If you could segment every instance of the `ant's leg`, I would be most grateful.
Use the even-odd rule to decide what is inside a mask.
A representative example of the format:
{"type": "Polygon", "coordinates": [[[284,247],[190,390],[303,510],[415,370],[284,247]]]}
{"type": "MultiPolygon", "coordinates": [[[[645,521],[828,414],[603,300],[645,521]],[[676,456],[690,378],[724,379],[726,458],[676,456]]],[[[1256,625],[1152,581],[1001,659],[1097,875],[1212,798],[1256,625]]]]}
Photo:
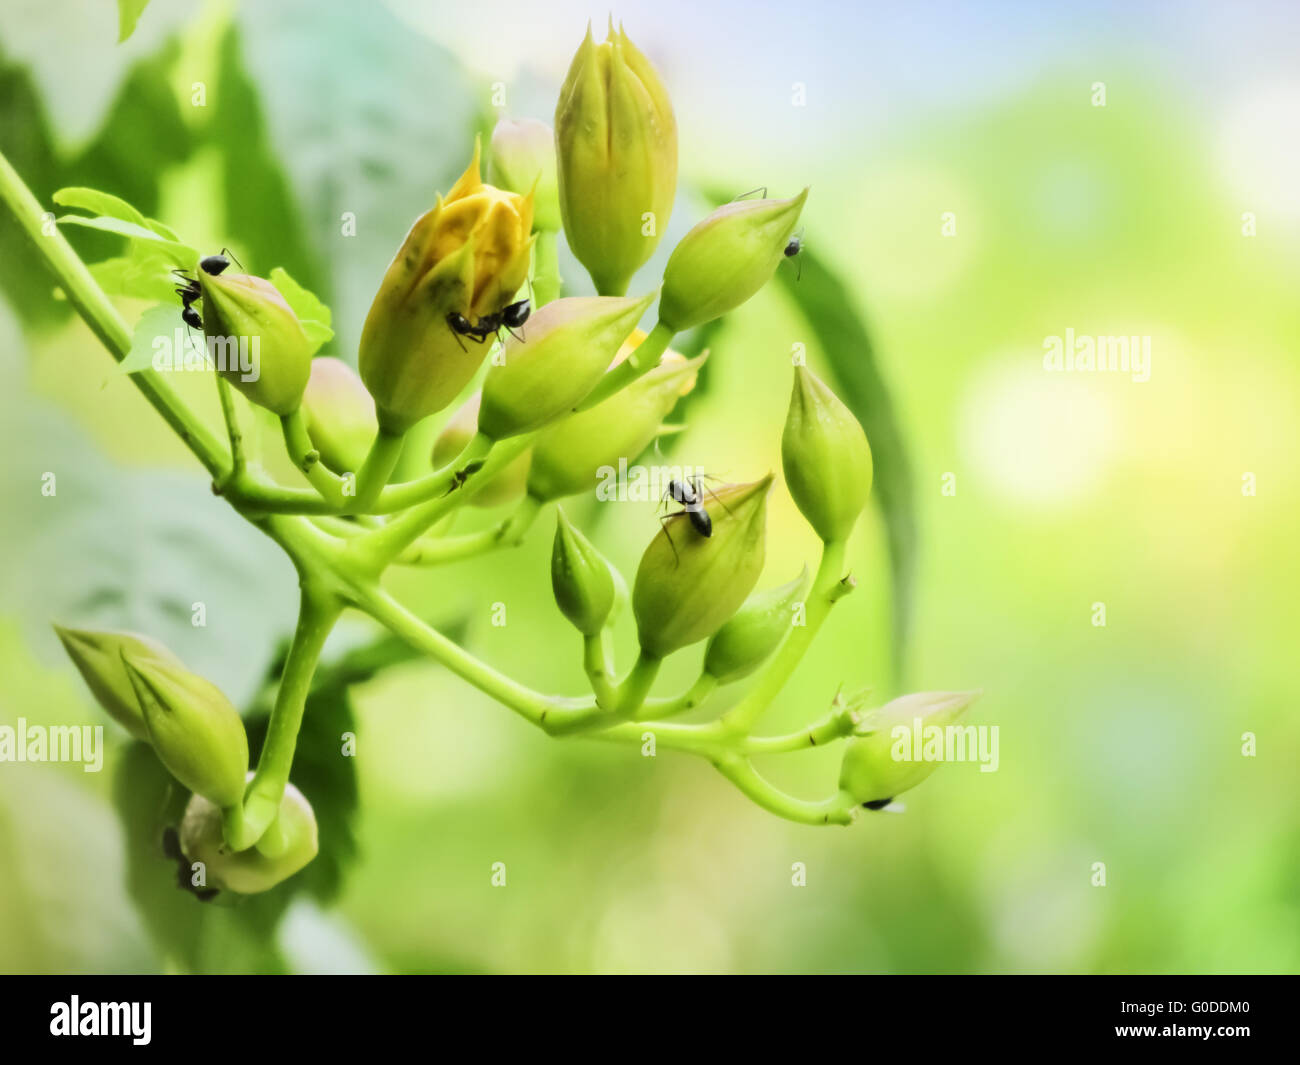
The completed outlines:
{"type": "Polygon", "coordinates": [[[674,554],[675,564],[679,564],[680,559],[672,537],[667,524],[670,519],[679,515],[675,514],[666,515],[659,518],[661,529],[670,544],[674,554]]]}
{"type": "Polygon", "coordinates": [[[729,508],[723,500],[710,488],[706,486],[698,486],[698,491],[707,491],[710,496],[726,511],[728,515],[732,514],[729,508]]]}

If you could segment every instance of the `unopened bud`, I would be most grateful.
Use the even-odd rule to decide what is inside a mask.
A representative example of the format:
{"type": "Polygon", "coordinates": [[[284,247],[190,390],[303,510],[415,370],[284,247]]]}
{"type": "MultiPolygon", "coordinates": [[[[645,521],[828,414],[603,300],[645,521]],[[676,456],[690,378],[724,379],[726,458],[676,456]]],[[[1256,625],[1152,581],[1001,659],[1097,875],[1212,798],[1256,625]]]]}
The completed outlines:
{"type": "Polygon", "coordinates": [[[782,460],[788,490],[802,513],[825,542],[846,540],[869,497],[873,471],[871,450],[862,427],[852,413],[817,376],[805,367],[797,367],[789,411],[782,439],[782,460]]]}
{"type": "MultiPolygon", "coordinates": [[[[692,389],[704,356],[689,361],[670,351],[659,366],[592,408],[564,417],[542,431],[534,446],[527,491],[542,502],[597,489],[599,479],[618,468],[621,460],[633,462],[661,432],[663,421],[681,397],[692,389]]],[[[639,330],[622,350],[626,354],[645,338],[639,330]]]]}
{"type": "Polygon", "coordinates": [[[489,181],[498,188],[523,195],[533,192],[534,206],[534,229],[555,233],[562,225],[558,195],[554,133],[549,125],[536,119],[511,120],[503,118],[498,121],[493,131],[490,144],[489,181]]]}
{"type": "Polygon", "coordinates": [[[644,553],[634,582],[633,605],[642,653],[656,659],[715,634],[747,598],[763,569],[766,497],[772,478],[770,474],[756,483],[723,486],[705,504],[713,525],[710,537],[699,534],[685,514],[670,517],[644,553]]]}
{"type": "Polygon", "coordinates": [[[611,25],[606,42],[596,45],[589,29],[573,60],[560,93],[555,120],[559,193],[566,239],[575,256],[588,271],[601,295],[623,295],[635,271],[650,257],[666,229],[672,210],[677,178],[677,130],[671,103],[657,72],[621,29],[611,25]]]}
{"type": "Polygon", "coordinates": [[[580,531],[568,521],[562,510],[557,507],[557,528],[552,551],[551,572],[553,593],[560,610],[579,631],[588,636],[596,635],[608,621],[615,599],[615,589],[610,565],[580,531]]]}
{"type": "Polygon", "coordinates": [[[242,802],[249,757],[246,732],[237,710],[215,685],[174,662],[133,655],[130,651],[123,651],[123,661],[143,711],[149,737],[161,761],[181,784],[224,808],[242,802]]]}
{"type": "Polygon", "coordinates": [[[539,310],[527,323],[523,337],[506,340],[501,360],[490,367],[484,381],[478,427],[485,436],[498,440],[542,427],[574,409],[588,395],[655,298],[653,293],[639,299],[612,297],[574,297],[555,300],[539,310]]]}
{"type": "Polygon", "coordinates": [[[310,373],[313,348],[298,318],[272,282],[252,275],[224,273],[215,276],[200,268],[197,272],[203,300],[202,322],[217,372],[255,404],[284,417],[299,407],[310,373]]]}
{"type": "Polygon", "coordinates": [[[374,402],[358,375],[345,361],[334,357],[318,357],[312,360],[311,373],[303,399],[307,429],[312,444],[319,452],[321,462],[329,469],[340,474],[359,470],[377,433],[377,424],[374,402]]]}
{"type": "Polygon", "coordinates": [[[709,641],[705,652],[704,671],[723,684],[731,683],[752,674],[776,649],[790,630],[794,620],[793,606],[801,600],[808,583],[808,573],[806,568],[797,578],[782,586],[753,593],[709,641]]]}
{"type": "Polygon", "coordinates": [[[809,190],[805,190],[788,200],[741,200],[723,205],[689,231],[673,251],[666,266],[659,315],[660,322],[677,333],[715,319],[748,301],[773,275],[795,230],[809,190]]]}
{"type": "Polygon", "coordinates": [[[189,800],[178,831],[181,848],[189,862],[203,862],[207,887],[244,894],[257,894],[271,889],[306,866],[317,854],[319,845],[317,823],[311,805],[292,783],[286,785],[277,816],[267,834],[275,836],[277,843],[273,857],[258,846],[235,853],[223,837],[221,808],[202,795],[196,794],[189,800]]]}
{"type": "Polygon", "coordinates": [[[129,654],[138,659],[153,659],[179,666],[180,660],[164,645],[148,636],[122,631],[75,630],[55,625],[54,629],[91,692],[105,711],[135,738],[148,741],[149,736],[140,702],[123,661],[123,654],[129,654]]]}
{"type": "Polygon", "coordinates": [[[903,696],[864,716],[844,749],[839,787],[861,805],[883,803],[920,783],[940,765],[942,761],[924,758],[924,745],[930,741],[933,728],[942,731],[957,721],[978,696],[979,692],[930,692],[903,696]]]}

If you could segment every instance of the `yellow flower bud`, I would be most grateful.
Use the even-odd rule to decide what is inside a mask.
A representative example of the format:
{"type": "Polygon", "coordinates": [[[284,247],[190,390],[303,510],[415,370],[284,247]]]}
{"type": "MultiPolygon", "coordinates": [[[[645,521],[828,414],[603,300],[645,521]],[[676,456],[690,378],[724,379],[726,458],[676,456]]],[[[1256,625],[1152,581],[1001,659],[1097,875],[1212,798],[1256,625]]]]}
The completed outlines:
{"type": "Polygon", "coordinates": [[[712,534],[708,537],[698,534],[684,514],[669,518],[643,555],[633,586],[633,606],[642,653],[656,659],[715,634],[747,598],[763,569],[766,495],[773,478],[770,474],[756,483],[724,486],[708,497],[705,506],[712,520],[712,534]]]}
{"type": "Polygon", "coordinates": [[[483,184],[479,172],[479,150],[476,142],[474,158],[452,190],[414,224],[385,275],[363,327],[359,357],[360,376],[375,399],[379,421],[387,432],[398,433],[447,405],[474,376],[491,346],[489,341],[456,333],[448,318],[457,314],[473,325],[500,313],[526,280],[531,252],[532,198],[483,184]]]}
{"type": "Polygon", "coordinates": [[[180,660],[164,645],[148,636],[122,631],[98,631],[70,629],[55,625],[55,630],[68,654],[96,699],[107,713],[137,739],[148,741],[149,735],[141,706],[123,660],[123,654],[128,653],[139,659],[152,658],[179,666],[180,660]]]}
{"type": "Polygon", "coordinates": [[[608,621],[615,601],[615,590],[612,567],[581,532],[569,522],[561,509],[557,507],[557,527],[552,549],[551,570],[553,594],[562,613],[584,635],[595,636],[608,621]]]}
{"type": "Polygon", "coordinates": [[[660,322],[677,333],[715,319],[746,302],[772,277],[794,232],[809,190],[805,190],[788,200],[742,200],[723,205],[689,231],[673,251],[666,266],[659,314],[660,322]]]}
{"type": "MultiPolygon", "coordinates": [[[[603,469],[617,469],[620,459],[632,462],[660,433],[663,420],[682,396],[691,390],[704,356],[688,361],[670,350],[658,367],[592,408],[561,419],[541,432],[534,446],[527,491],[542,502],[595,489],[603,469]]],[[[646,337],[638,330],[620,351],[620,361],[646,337]]]]}
{"type": "Polygon", "coordinates": [[[796,367],[792,397],[782,440],[783,467],[788,488],[799,509],[824,541],[843,541],[849,535],[870,494],[873,471],[872,456],[864,430],[850,411],[818,377],[805,367],[796,367]]]}
{"type": "Polygon", "coordinates": [[[239,713],[216,686],[176,662],[134,655],[123,649],[122,658],[140,704],[150,740],[161,761],[181,784],[224,808],[242,802],[249,755],[245,730],[239,713]]]}
{"type": "Polygon", "coordinates": [[[573,410],[594,387],[654,299],[654,292],[640,299],[612,297],[576,297],[555,300],[539,310],[527,323],[523,336],[506,340],[501,359],[491,366],[484,380],[478,430],[495,441],[534,430],[573,410]]]}
{"type": "Polygon", "coordinates": [[[246,894],[256,894],[269,890],[306,866],[317,855],[319,844],[317,823],[311,805],[293,784],[287,783],[276,820],[268,831],[277,841],[276,853],[271,856],[258,846],[235,853],[222,836],[222,809],[200,794],[193,795],[186,807],[179,830],[180,847],[188,861],[203,863],[207,888],[246,894]]]}
{"type": "Polygon", "coordinates": [[[724,684],[740,680],[754,672],[776,649],[790,630],[794,619],[792,607],[804,596],[809,580],[806,567],[800,576],[785,585],[755,593],[749,597],[737,611],[710,640],[706,648],[704,671],[724,684]]]}
{"type": "Polygon", "coordinates": [[[511,120],[499,119],[493,131],[490,144],[489,180],[498,188],[525,195],[531,191],[534,199],[534,229],[556,233],[562,225],[558,194],[554,132],[546,123],[533,119],[511,120]]]}
{"type": "Polygon", "coordinates": [[[282,416],[297,410],[310,374],[313,348],[300,321],[273,283],[263,278],[226,272],[216,276],[200,268],[197,273],[203,300],[202,320],[210,351],[219,372],[252,402],[282,416]]]}
{"type": "Polygon", "coordinates": [[[667,226],[673,205],[677,175],[677,130],[671,103],[655,69],[620,28],[616,32],[611,24],[606,42],[595,45],[590,29],[575,56],[560,93],[555,120],[559,192],[565,235],[571,250],[588,271],[601,295],[623,295],[635,271],[650,257],[667,226]]]}
{"type": "Polygon", "coordinates": [[[311,373],[303,399],[307,429],[312,445],[319,451],[321,463],[339,474],[358,471],[376,435],[377,425],[374,402],[358,375],[345,361],[334,357],[317,357],[312,361],[311,373]]]}
{"type": "MultiPolygon", "coordinates": [[[[431,461],[434,469],[441,469],[456,459],[476,434],[482,393],[474,392],[455,413],[439,435],[432,450],[431,461]]],[[[493,507],[516,501],[524,496],[532,452],[530,447],[514,459],[484,486],[469,497],[467,505],[485,508],[493,507]]]]}
{"type": "Polygon", "coordinates": [[[926,760],[917,746],[929,740],[929,729],[944,729],[957,721],[978,696],[979,692],[935,692],[910,694],[896,699],[864,717],[846,744],[841,767],[840,788],[860,804],[878,807],[923,781],[942,763],[937,760],[926,760]]]}

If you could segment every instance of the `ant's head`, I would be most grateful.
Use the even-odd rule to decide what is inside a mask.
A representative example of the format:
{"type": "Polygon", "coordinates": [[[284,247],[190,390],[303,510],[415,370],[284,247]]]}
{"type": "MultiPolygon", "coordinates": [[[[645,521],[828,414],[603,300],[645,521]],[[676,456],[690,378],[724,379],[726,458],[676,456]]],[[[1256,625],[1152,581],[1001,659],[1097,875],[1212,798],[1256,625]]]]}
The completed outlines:
{"type": "Polygon", "coordinates": [[[802,247],[802,238],[798,234],[791,237],[784,250],[784,257],[791,258],[799,253],[802,247]]]}
{"type": "Polygon", "coordinates": [[[230,266],[230,261],[224,254],[214,254],[201,259],[199,265],[202,270],[206,273],[213,276],[219,275],[230,266]]]}
{"type": "Polygon", "coordinates": [[[450,328],[455,332],[462,335],[468,335],[474,328],[466,316],[456,311],[451,311],[447,316],[447,321],[450,328]]]}

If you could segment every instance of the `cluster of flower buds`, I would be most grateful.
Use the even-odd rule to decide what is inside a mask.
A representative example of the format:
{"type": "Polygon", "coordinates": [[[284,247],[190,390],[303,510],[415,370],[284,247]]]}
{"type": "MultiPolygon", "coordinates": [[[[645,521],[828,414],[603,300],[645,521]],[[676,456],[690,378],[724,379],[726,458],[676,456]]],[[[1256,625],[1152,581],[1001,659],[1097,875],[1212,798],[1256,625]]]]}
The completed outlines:
{"type": "Polygon", "coordinates": [[[310,803],[292,788],[287,790],[280,814],[257,845],[257,853],[231,851],[221,834],[223,813],[243,803],[249,771],[249,750],[245,729],[238,711],[215,685],[186,668],[174,654],[155,640],[131,632],[79,630],[55,626],[62,643],[100,705],[134,737],[149,743],[172,776],[193,794],[179,833],[186,858],[207,863],[210,886],[248,893],[266,890],[293,874],[316,855],[317,830],[310,803]],[[212,876],[218,869],[231,871],[213,881],[212,876]]]}

